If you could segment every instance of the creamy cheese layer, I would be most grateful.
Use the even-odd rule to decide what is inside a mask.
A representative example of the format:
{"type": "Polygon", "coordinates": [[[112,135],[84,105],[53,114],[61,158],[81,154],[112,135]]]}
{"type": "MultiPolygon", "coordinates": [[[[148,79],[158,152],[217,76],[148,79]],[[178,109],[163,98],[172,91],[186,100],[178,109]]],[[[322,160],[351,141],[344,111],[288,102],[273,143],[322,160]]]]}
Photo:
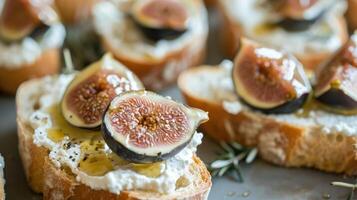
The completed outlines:
{"type": "Polygon", "coordinates": [[[173,52],[181,49],[192,41],[192,45],[207,37],[208,29],[208,23],[207,14],[204,5],[198,1],[184,0],[185,3],[189,9],[190,15],[188,29],[185,33],[176,39],[172,40],[160,40],[156,42],[149,41],[136,26],[128,16],[128,11],[131,5],[136,0],[119,0],[115,1],[111,1],[98,3],[93,10],[94,14],[94,23],[97,32],[108,40],[111,44],[120,54],[132,59],[150,59],[159,60],[173,52]]]}
{"type": "MultiPolygon", "coordinates": [[[[342,18],[347,6],[345,1],[335,1],[334,5],[325,15],[322,20],[305,31],[299,32],[289,32],[279,27],[269,28],[265,25],[270,24],[272,19],[277,18],[270,9],[263,5],[264,0],[247,0],[243,1],[231,0],[219,0],[225,11],[233,22],[242,27],[243,34],[247,37],[271,46],[274,46],[296,54],[305,54],[310,52],[314,53],[319,52],[333,52],[339,48],[342,44],[340,37],[344,31],[343,29],[335,27],[340,25],[338,18],[342,18]]],[[[312,15],[320,9],[311,9],[307,14],[312,15]]]]}
{"type": "Polygon", "coordinates": [[[12,69],[16,69],[21,67],[26,64],[30,64],[36,61],[46,49],[59,48],[62,44],[64,40],[65,35],[65,31],[64,27],[60,24],[55,24],[50,27],[47,31],[38,41],[33,38],[27,37],[18,42],[11,43],[7,43],[0,41],[0,66],[4,68],[12,69]]]}
{"type": "MultiPolygon", "coordinates": [[[[56,139],[58,141],[51,140],[50,131],[55,126],[56,120],[54,115],[50,113],[48,108],[59,103],[66,87],[72,79],[73,75],[61,75],[58,77],[47,77],[39,89],[43,90],[43,94],[39,100],[40,109],[34,112],[29,118],[30,123],[34,130],[33,140],[36,145],[45,147],[50,150],[49,156],[51,160],[56,167],[67,166],[76,175],[76,180],[94,189],[100,189],[107,190],[113,193],[119,193],[124,190],[137,190],[152,191],[162,193],[171,193],[178,190],[184,190],[190,186],[193,181],[193,177],[189,169],[193,162],[192,158],[196,151],[197,146],[200,144],[203,136],[201,133],[195,133],[193,138],[189,145],[184,148],[183,150],[173,157],[159,164],[159,175],[154,177],[139,172],[130,168],[131,164],[123,161],[117,162],[122,164],[113,165],[115,167],[103,175],[92,175],[81,170],[83,158],[83,154],[88,152],[82,152],[84,143],[89,141],[75,142],[71,137],[72,133],[56,139]],[[183,179],[184,185],[178,182],[183,179]]],[[[101,155],[108,155],[113,153],[104,142],[104,145],[95,151],[101,155]]],[[[84,133],[84,138],[97,138],[101,141],[101,134],[93,132],[84,133]]]]}

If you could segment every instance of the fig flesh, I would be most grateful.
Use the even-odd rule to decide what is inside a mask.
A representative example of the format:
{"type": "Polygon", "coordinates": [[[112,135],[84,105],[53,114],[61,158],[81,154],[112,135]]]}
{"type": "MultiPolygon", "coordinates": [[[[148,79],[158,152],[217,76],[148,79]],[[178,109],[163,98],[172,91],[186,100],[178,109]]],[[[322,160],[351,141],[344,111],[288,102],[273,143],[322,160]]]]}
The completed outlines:
{"type": "Polygon", "coordinates": [[[151,163],[165,160],[175,155],[183,149],[191,140],[198,126],[202,123],[208,120],[208,116],[206,112],[198,109],[189,108],[166,97],[161,96],[152,92],[144,91],[131,91],[122,94],[113,99],[105,113],[102,126],[103,137],[109,147],[122,158],[131,162],[138,163],[151,163]]]}
{"type": "Polygon", "coordinates": [[[357,113],[357,33],[355,33],[347,43],[336,55],[333,59],[318,72],[317,78],[317,82],[315,88],[315,95],[316,99],[325,105],[335,109],[329,109],[336,112],[345,114],[350,113],[354,114],[357,113]]]}
{"type": "Polygon", "coordinates": [[[65,119],[72,125],[83,128],[95,128],[100,126],[102,122],[102,117],[107,107],[113,98],[119,94],[126,91],[143,89],[143,86],[139,79],[130,71],[120,63],[113,59],[111,55],[107,54],[99,61],[93,64],[78,74],[76,76],[66,89],[61,104],[62,113],[65,119]]]}
{"type": "Polygon", "coordinates": [[[303,105],[308,96],[311,91],[311,87],[307,77],[304,72],[302,64],[297,61],[293,56],[274,49],[263,47],[256,43],[247,39],[242,39],[242,43],[241,48],[235,60],[233,71],[233,79],[236,91],[241,100],[251,107],[266,113],[290,113],[295,111],[303,105]]]}
{"type": "Polygon", "coordinates": [[[187,30],[188,22],[188,13],[185,6],[181,1],[177,0],[147,0],[145,1],[137,1],[133,6],[131,14],[134,21],[137,26],[141,29],[145,36],[155,41],[162,39],[173,39],[178,37],[183,34],[187,30]]]}
{"type": "Polygon", "coordinates": [[[52,22],[57,20],[57,16],[51,6],[51,1],[47,0],[42,1],[20,0],[5,0],[2,10],[0,14],[0,37],[5,41],[14,41],[19,40],[28,35],[40,24],[42,23],[47,25],[52,22]]]}

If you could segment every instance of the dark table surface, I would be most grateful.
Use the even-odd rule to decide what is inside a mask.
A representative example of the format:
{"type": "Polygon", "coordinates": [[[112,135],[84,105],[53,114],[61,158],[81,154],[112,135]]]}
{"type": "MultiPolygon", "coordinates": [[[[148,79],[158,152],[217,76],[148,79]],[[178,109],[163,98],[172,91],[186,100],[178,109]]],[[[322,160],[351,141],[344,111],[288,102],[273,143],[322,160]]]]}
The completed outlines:
{"type": "MultiPolygon", "coordinates": [[[[236,183],[233,178],[229,176],[213,179],[213,186],[209,198],[211,200],[235,199],[258,200],[284,200],[282,199],[300,200],[304,199],[309,200],[334,199],[341,200],[347,199],[350,190],[343,188],[337,188],[330,185],[331,181],[344,181],[351,182],[352,178],[347,178],[342,175],[329,174],[309,169],[290,169],[278,167],[264,162],[259,159],[250,165],[241,167],[245,178],[245,183],[236,183]]],[[[31,192],[27,185],[18,153],[16,129],[16,118],[14,97],[8,96],[0,95],[0,152],[5,158],[6,165],[5,172],[6,184],[5,188],[8,200],[29,200],[42,199],[41,195],[37,195],[31,192]]],[[[214,64],[218,63],[223,59],[219,55],[220,49],[216,39],[219,38],[219,30],[216,29],[210,33],[209,45],[208,48],[210,50],[207,55],[207,63],[214,64]]],[[[205,137],[203,143],[199,148],[199,156],[207,163],[214,159],[214,153],[218,150],[218,146],[209,138],[205,137]]],[[[179,101],[182,101],[182,97],[175,86],[161,93],[168,95],[179,101]]],[[[211,13],[210,19],[211,26],[215,27],[217,21],[217,17],[211,13]]]]}

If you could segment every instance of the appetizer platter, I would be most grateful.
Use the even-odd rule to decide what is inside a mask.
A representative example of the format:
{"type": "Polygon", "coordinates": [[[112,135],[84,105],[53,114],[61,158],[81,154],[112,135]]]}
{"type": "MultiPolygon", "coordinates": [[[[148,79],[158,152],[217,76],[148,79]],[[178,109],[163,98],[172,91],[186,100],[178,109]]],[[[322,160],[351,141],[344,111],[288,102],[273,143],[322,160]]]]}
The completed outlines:
{"type": "Polygon", "coordinates": [[[49,200],[82,199],[126,199],[130,200],[159,199],[215,200],[222,199],[355,199],[357,184],[357,36],[353,14],[357,3],[352,0],[259,0],[243,1],[221,0],[100,0],[77,1],[57,0],[42,1],[20,0],[0,0],[0,91],[1,128],[0,137],[0,199],[42,199],[49,200]]]}

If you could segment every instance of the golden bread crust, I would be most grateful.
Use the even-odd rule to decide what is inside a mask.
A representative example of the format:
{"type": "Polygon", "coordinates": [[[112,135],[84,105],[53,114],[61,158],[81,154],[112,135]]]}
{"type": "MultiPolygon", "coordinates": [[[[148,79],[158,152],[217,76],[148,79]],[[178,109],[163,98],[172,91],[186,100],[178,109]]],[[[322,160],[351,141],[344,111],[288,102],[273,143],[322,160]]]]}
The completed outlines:
{"type": "Polygon", "coordinates": [[[13,69],[9,69],[5,67],[0,66],[0,91],[2,91],[11,94],[15,94],[17,89],[21,83],[27,80],[35,78],[41,77],[58,73],[60,68],[60,49],[50,49],[43,52],[41,56],[34,62],[30,64],[26,64],[19,68],[13,69]]]}

